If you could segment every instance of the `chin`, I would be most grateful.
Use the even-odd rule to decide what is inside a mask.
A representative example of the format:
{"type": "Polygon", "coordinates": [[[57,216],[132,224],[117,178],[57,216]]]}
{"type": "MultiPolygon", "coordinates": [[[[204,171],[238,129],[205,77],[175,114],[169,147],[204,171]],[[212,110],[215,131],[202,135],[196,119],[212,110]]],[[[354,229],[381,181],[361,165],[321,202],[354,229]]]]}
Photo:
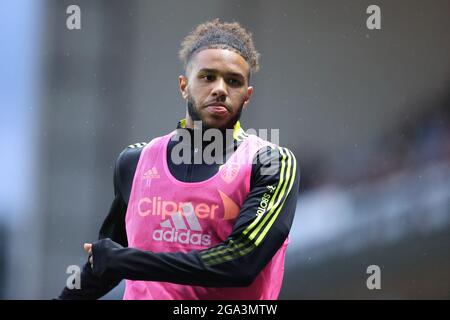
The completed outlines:
{"type": "Polygon", "coordinates": [[[226,123],[225,123],[218,121],[203,121],[203,126],[206,127],[210,128],[223,129],[221,128],[225,127],[226,123]]]}
{"type": "Polygon", "coordinates": [[[203,117],[201,120],[204,127],[214,128],[218,128],[219,129],[226,126],[229,120],[230,119],[218,119],[213,117],[207,116],[208,117],[203,117]]]}

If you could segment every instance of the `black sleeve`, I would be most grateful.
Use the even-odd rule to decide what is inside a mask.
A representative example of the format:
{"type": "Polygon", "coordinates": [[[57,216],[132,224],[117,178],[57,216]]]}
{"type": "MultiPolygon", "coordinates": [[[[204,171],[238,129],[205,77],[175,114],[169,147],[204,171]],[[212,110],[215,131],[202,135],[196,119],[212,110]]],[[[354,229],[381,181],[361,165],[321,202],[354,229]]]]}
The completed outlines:
{"type": "Polygon", "coordinates": [[[115,202],[117,199],[117,203],[113,203],[113,209],[109,213],[102,225],[99,234],[99,239],[110,238],[127,248],[128,244],[125,225],[125,217],[135,171],[143,147],[146,143],[137,143],[129,146],[121,152],[116,162],[114,178],[115,202]]]}
{"type": "Polygon", "coordinates": [[[277,147],[265,149],[257,154],[258,161],[253,165],[250,192],[243,205],[230,235],[221,243],[213,247],[203,250],[194,250],[187,253],[154,253],[131,248],[125,248],[109,239],[104,239],[93,244],[94,274],[122,279],[156,281],[168,282],[209,287],[233,287],[250,285],[258,274],[271,259],[283,243],[288,235],[295,213],[300,177],[300,172],[295,157],[291,151],[285,148],[277,147]]]}
{"type": "MultiPolygon", "coordinates": [[[[115,196],[107,216],[103,223],[99,232],[99,239],[107,238],[112,239],[123,247],[127,247],[128,244],[125,227],[125,218],[129,193],[128,189],[124,187],[127,183],[131,185],[130,179],[132,180],[139,156],[141,150],[130,146],[121,152],[116,161],[114,172],[114,192],[115,196]]],[[[98,299],[106,294],[119,284],[120,279],[108,277],[101,277],[94,275],[88,262],[86,262],[81,273],[81,289],[69,289],[65,286],[58,299],[67,300],[87,300],[98,299]]]]}

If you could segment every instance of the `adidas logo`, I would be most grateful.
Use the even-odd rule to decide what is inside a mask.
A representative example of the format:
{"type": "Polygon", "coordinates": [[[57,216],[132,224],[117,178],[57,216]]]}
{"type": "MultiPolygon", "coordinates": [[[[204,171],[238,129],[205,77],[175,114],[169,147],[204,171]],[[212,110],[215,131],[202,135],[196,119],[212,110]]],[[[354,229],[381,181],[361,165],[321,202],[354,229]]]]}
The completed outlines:
{"type": "Polygon", "coordinates": [[[132,148],[133,149],[138,148],[142,148],[148,144],[145,142],[139,142],[141,143],[137,143],[129,145],[128,148],[132,148]]]}
{"type": "MultiPolygon", "coordinates": [[[[160,241],[164,242],[186,244],[206,246],[211,246],[211,236],[207,234],[203,234],[199,221],[193,210],[188,208],[188,213],[186,213],[177,212],[171,215],[170,218],[160,223],[161,229],[154,230],[152,236],[154,241],[160,241]]],[[[186,205],[192,207],[192,204],[188,203],[186,205]]]]}
{"type": "Polygon", "coordinates": [[[160,175],[159,175],[157,170],[155,166],[144,173],[143,178],[143,179],[147,179],[160,178],[160,175]]]}

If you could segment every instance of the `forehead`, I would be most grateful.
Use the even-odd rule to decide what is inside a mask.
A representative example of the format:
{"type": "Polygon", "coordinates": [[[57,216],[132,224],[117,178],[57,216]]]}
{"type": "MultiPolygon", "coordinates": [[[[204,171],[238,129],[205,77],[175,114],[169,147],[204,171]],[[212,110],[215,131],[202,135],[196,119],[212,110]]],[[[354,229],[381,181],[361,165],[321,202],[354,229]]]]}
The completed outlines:
{"type": "Polygon", "coordinates": [[[194,55],[191,61],[191,67],[194,72],[198,71],[202,69],[216,69],[222,72],[240,73],[244,75],[247,75],[249,71],[249,66],[246,60],[239,54],[230,50],[224,49],[204,49],[194,55]]]}

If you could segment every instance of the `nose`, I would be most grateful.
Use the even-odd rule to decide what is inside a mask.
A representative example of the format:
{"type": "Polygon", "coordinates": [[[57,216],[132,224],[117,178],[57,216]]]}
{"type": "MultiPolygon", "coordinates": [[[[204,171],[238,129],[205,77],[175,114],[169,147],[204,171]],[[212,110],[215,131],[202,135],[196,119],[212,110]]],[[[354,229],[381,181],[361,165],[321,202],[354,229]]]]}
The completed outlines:
{"type": "Polygon", "coordinates": [[[216,82],[212,91],[212,96],[219,100],[225,101],[225,100],[227,96],[227,88],[224,79],[220,78],[216,81],[216,82]]]}

